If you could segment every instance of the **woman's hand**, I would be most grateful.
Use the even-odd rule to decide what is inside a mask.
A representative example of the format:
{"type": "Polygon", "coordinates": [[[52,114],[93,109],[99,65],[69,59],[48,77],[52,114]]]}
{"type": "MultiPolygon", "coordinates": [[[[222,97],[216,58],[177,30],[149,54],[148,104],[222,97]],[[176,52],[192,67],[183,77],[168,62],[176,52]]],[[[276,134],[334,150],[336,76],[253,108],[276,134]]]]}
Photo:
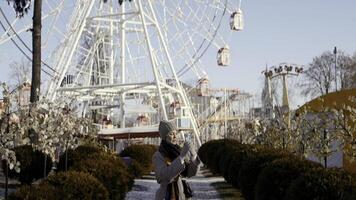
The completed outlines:
{"type": "Polygon", "coordinates": [[[182,159],[183,160],[187,163],[190,161],[190,152],[192,148],[192,146],[189,142],[185,142],[181,151],[180,156],[182,159]]]}

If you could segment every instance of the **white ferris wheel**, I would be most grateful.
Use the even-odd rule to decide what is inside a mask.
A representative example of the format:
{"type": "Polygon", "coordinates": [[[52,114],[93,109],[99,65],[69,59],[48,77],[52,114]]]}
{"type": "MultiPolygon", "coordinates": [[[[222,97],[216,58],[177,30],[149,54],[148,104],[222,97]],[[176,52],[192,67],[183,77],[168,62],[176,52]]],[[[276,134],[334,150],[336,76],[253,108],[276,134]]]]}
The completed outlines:
{"type": "MultiPolygon", "coordinates": [[[[237,31],[243,29],[243,17],[240,7],[241,1],[232,0],[125,0],[43,0],[42,31],[43,64],[42,69],[48,76],[47,92],[46,97],[52,100],[61,97],[69,97],[74,98],[79,102],[83,115],[97,111],[103,115],[112,115],[114,109],[118,110],[117,125],[120,129],[136,126],[132,119],[146,117],[149,124],[156,124],[161,120],[177,120],[177,124],[183,128],[191,128],[197,137],[199,135],[196,121],[182,81],[194,78],[200,83],[208,78],[200,63],[202,57],[209,48],[217,48],[217,64],[223,66],[228,65],[230,61],[228,46],[219,32],[221,26],[230,26],[231,30],[237,31]],[[171,105],[178,103],[180,112],[171,115],[169,111],[171,105]],[[225,18],[230,18],[230,24],[223,23],[225,18]],[[184,127],[183,119],[187,120],[188,127],[184,127]]],[[[19,19],[4,12],[6,4],[2,3],[0,13],[1,27],[0,46],[11,41],[25,54],[30,55],[29,43],[30,35],[28,31],[32,27],[31,17],[26,17],[19,19]]]]}

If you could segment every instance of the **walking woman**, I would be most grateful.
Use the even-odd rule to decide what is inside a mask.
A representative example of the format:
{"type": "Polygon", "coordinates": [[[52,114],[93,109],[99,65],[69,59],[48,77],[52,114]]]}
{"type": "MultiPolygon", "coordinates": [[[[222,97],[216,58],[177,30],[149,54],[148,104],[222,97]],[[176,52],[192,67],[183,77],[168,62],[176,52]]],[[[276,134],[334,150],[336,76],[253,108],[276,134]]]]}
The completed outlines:
{"type": "Polygon", "coordinates": [[[152,159],[153,161],[155,173],[157,181],[160,185],[160,188],[157,190],[155,198],[157,200],[183,200],[190,199],[193,195],[191,190],[188,184],[184,179],[196,175],[200,162],[201,162],[194,149],[189,142],[185,142],[182,148],[177,145],[177,132],[175,127],[170,122],[166,121],[161,121],[159,125],[159,132],[161,139],[161,143],[157,152],[155,152],[152,159]]]}

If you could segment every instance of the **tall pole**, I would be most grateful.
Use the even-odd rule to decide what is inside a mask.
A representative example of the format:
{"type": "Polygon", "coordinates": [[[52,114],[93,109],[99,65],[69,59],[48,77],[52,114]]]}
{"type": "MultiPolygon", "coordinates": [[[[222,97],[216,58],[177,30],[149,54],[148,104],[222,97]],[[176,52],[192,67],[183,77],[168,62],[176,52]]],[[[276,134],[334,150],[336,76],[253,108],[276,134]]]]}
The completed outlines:
{"type": "MultiPolygon", "coordinates": [[[[114,83],[114,25],[113,21],[110,21],[110,53],[110,70],[109,68],[110,74],[109,79],[109,83],[112,84],[114,83]]],[[[113,1],[110,1],[110,15],[113,15],[113,1]]]]}
{"type": "MultiPolygon", "coordinates": [[[[121,16],[122,21],[121,28],[121,36],[120,40],[121,48],[121,52],[120,56],[121,62],[121,83],[124,84],[125,82],[125,75],[126,77],[125,70],[125,55],[126,57],[125,52],[126,39],[125,24],[125,3],[124,3],[122,4],[121,5],[121,11],[122,15],[121,16]]],[[[125,94],[126,93],[122,92],[120,98],[120,108],[121,114],[120,112],[121,121],[120,128],[125,128],[125,112],[124,108],[125,104],[125,94]]]]}
{"type": "Polygon", "coordinates": [[[41,75],[41,30],[42,26],[41,21],[42,0],[35,0],[34,3],[33,20],[32,45],[33,52],[32,71],[32,80],[31,87],[30,102],[33,103],[39,100],[40,89],[41,75]]]}
{"type": "Polygon", "coordinates": [[[335,67],[334,65],[335,69],[335,91],[337,91],[337,48],[335,45],[334,50],[333,52],[335,57],[334,56],[334,61],[335,67]]]}
{"type": "MultiPolygon", "coordinates": [[[[149,55],[153,71],[154,77],[155,77],[156,85],[158,93],[161,106],[163,117],[164,120],[168,120],[168,116],[166,111],[164,99],[163,94],[161,88],[161,81],[159,77],[159,73],[157,69],[156,63],[154,59],[153,49],[152,46],[147,28],[146,17],[144,14],[144,12],[141,0],[138,0],[139,13],[141,20],[144,32],[144,34],[146,42],[149,55]]],[[[179,84],[179,83],[180,82],[176,83],[179,84]]]]}
{"type": "Polygon", "coordinates": [[[287,80],[287,74],[283,74],[282,76],[283,80],[283,102],[282,100],[283,115],[285,116],[285,120],[287,125],[288,130],[290,127],[290,115],[289,110],[290,112],[289,101],[288,95],[287,80]]]}
{"type": "Polygon", "coordinates": [[[227,128],[227,91],[225,87],[224,90],[224,127],[225,137],[223,138],[227,138],[228,137],[227,128]]]}
{"type": "MultiPolygon", "coordinates": [[[[157,29],[157,32],[161,43],[171,71],[175,80],[177,84],[178,90],[181,92],[177,93],[180,95],[185,106],[187,106],[189,112],[192,128],[193,126],[193,133],[195,134],[195,138],[197,142],[199,148],[201,146],[200,135],[198,128],[198,125],[195,119],[195,117],[188,99],[184,89],[179,81],[177,74],[174,68],[173,63],[170,56],[167,45],[160,28],[158,24],[158,21],[153,8],[152,3],[151,1],[147,1],[152,14],[154,23],[157,29]]],[[[142,10],[142,8],[141,1],[139,1],[140,6],[140,10],[142,10]]],[[[184,135],[182,135],[183,137],[184,139],[184,135]]],[[[145,28],[145,23],[144,26],[145,28]]]]}

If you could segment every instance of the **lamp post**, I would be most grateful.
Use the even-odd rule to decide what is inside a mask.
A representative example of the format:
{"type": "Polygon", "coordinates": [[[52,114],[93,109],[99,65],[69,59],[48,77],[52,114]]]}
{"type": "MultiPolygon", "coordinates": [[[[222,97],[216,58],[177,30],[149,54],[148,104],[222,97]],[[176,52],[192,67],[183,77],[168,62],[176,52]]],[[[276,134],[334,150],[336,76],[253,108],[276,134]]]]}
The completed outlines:
{"type": "Polygon", "coordinates": [[[335,91],[337,91],[337,48],[335,45],[333,53],[334,55],[334,61],[335,67],[334,65],[335,69],[335,91]]]}

